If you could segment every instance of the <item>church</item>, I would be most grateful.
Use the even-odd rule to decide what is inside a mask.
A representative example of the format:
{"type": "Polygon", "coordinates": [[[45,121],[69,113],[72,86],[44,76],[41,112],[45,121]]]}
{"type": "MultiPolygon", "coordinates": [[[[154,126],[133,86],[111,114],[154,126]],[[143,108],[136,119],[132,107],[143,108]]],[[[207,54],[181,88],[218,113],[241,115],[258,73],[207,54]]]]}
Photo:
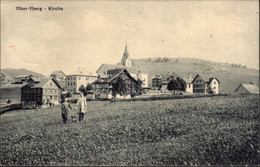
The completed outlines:
{"type": "Polygon", "coordinates": [[[141,69],[140,69],[133,67],[132,68],[132,64],[130,56],[127,50],[127,44],[126,44],[124,53],[123,54],[121,61],[118,65],[108,64],[102,64],[98,69],[96,72],[101,78],[106,78],[108,74],[107,73],[108,70],[119,69],[123,68],[127,70],[132,77],[137,80],[141,80],[142,82],[142,87],[144,88],[148,88],[148,74],[142,73],[141,69]]]}

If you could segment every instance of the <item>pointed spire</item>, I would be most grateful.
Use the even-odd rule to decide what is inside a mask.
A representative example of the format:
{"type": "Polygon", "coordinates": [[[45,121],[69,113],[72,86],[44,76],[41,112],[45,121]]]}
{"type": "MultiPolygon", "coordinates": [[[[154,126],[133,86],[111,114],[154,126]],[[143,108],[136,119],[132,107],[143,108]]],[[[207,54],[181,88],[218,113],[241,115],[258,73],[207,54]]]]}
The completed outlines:
{"type": "Polygon", "coordinates": [[[127,39],[126,39],[125,52],[127,52],[127,39]]]}

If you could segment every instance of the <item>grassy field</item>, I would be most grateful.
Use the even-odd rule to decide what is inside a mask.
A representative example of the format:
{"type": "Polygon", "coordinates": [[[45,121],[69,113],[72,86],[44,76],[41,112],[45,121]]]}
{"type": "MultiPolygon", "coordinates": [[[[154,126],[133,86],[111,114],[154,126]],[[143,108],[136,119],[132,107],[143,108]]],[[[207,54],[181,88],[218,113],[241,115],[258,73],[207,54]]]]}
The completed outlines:
{"type": "MultiPolygon", "coordinates": [[[[85,115],[84,121],[73,123],[70,119],[67,124],[62,124],[60,107],[56,106],[52,108],[36,110],[22,110],[9,112],[1,115],[1,164],[4,165],[232,165],[254,165],[259,164],[259,127],[257,123],[259,121],[258,100],[258,96],[250,95],[245,96],[236,96],[208,97],[202,98],[149,101],[116,102],[102,101],[92,101],[88,103],[88,108],[89,112],[85,115]]],[[[70,115],[76,114],[72,111],[70,115]]]]}

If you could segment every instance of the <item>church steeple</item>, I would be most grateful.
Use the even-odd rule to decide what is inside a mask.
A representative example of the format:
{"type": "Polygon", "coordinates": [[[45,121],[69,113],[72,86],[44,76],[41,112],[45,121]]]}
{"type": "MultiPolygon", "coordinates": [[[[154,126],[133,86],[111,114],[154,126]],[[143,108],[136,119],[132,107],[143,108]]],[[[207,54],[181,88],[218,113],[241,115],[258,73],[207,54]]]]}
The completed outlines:
{"type": "Polygon", "coordinates": [[[127,43],[126,41],[125,50],[123,54],[122,61],[121,59],[121,64],[124,66],[131,67],[131,62],[129,54],[127,50],[127,43]]]}

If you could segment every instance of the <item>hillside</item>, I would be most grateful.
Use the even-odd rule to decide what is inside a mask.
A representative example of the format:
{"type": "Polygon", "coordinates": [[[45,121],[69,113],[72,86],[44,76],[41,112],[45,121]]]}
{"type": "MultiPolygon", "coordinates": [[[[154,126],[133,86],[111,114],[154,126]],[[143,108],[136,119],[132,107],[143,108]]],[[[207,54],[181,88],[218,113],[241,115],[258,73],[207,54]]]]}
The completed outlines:
{"type": "Polygon", "coordinates": [[[35,71],[31,71],[24,69],[19,69],[7,68],[5,69],[1,69],[1,72],[5,74],[5,75],[9,75],[7,76],[13,78],[16,76],[21,75],[29,75],[38,76],[41,80],[46,78],[47,77],[39,73],[33,72],[35,71]]]}
{"type": "Polygon", "coordinates": [[[207,73],[211,76],[217,77],[220,81],[220,90],[223,94],[223,92],[233,92],[237,88],[240,83],[247,83],[252,82],[259,87],[259,70],[249,68],[241,66],[240,67],[233,65],[233,66],[227,63],[223,63],[213,62],[197,59],[187,58],[166,58],[166,62],[162,59],[160,60],[157,58],[148,58],[144,59],[133,59],[131,64],[135,67],[141,68],[144,73],[148,73],[150,87],[152,83],[152,77],[156,74],[162,74],[171,73],[175,72],[178,75],[182,77],[187,77],[190,72],[194,78],[198,73],[207,73]]]}
{"type": "MultiPolygon", "coordinates": [[[[78,166],[82,165],[89,166],[95,166],[99,165],[106,166],[140,166],[169,166],[173,165],[208,166],[232,165],[251,166],[259,164],[259,136],[257,122],[259,117],[258,104],[259,97],[253,95],[239,96],[233,96],[229,96],[202,98],[147,101],[125,102],[93,101],[88,102],[88,111],[85,116],[83,122],[73,122],[70,118],[66,124],[62,123],[60,106],[56,106],[44,109],[30,110],[18,110],[5,113],[1,116],[1,127],[0,164],[4,166],[28,166],[78,166]]],[[[68,116],[77,115],[76,111],[70,111],[68,116]]],[[[72,108],[77,107],[73,103],[72,108]]]]}

